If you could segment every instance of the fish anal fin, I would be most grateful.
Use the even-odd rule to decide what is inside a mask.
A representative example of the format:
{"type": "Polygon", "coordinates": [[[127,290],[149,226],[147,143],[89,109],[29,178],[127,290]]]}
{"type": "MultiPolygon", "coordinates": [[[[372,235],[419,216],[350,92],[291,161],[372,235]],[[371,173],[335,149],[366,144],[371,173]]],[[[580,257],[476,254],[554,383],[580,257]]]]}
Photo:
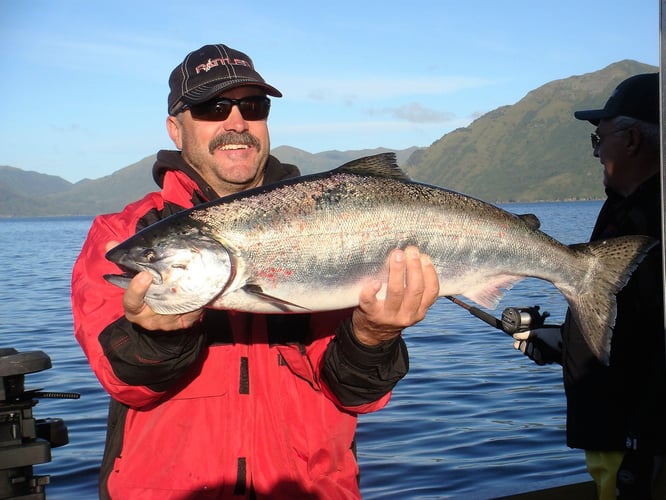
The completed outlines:
{"type": "Polygon", "coordinates": [[[470,300],[483,307],[489,309],[495,309],[504,295],[506,291],[511,289],[516,283],[524,279],[524,276],[510,275],[503,274],[492,277],[479,284],[477,287],[467,289],[460,293],[470,300]]]}

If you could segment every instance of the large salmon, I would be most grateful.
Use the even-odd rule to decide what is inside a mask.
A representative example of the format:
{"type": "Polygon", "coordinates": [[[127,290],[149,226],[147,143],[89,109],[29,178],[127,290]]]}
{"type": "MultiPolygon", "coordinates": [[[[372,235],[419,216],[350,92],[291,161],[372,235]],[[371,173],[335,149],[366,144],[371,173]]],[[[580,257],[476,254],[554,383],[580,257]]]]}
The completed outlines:
{"type": "Polygon", "coordinates": [[[536,217],[514,215],[488,203],[452,191],[412,181],[396,166],[394,154],[388,153],[355,160],[329,172],[300,177],[222,198],[173,215],[146,228],[108,252],[107,257],[128,274],[105,276],[111,282],[123,287],[137,271],[148,271],[154,278],[145,300],[155,312],[167,314],[191,311],[205,306],[265,313],[322,311],[356,306],[362,286],[372,279],[387,280],[387,256],[393,248],[414,245],[431,257],[440,279],[440,295],[462,295],[482,306],[494,309],[506,289],[527,276],[549,281],[564,295],[594,354],[607,364],[616,312],[615,294],[626,284],[631,273],[655,242],[644,236],[626,237],[585,244],[563,245],[539,230],[536,217]]]}

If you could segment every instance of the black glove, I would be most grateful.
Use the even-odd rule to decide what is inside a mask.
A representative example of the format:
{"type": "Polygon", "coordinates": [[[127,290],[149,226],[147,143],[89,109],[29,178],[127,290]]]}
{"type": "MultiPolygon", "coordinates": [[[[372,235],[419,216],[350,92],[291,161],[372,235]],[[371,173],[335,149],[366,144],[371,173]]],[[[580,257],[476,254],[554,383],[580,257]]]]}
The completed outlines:
{"type": "Polygon", "coordinates": [[[514,348],[521,351],[538,365],[542,365],[556,362],[561,364],[562,350],[562,345],[561,328],[558,326],[546,326],[544,327],[513,334],[514,342],[514,348]]]}

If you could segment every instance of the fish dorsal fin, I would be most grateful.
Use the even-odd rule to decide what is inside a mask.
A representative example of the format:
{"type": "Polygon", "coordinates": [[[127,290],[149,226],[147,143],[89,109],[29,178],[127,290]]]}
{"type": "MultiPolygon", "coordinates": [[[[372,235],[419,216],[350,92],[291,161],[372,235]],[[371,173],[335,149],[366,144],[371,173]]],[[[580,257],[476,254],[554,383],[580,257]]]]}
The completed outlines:
{"type": "Polygon", "coordinates": [[[539,229],[541,225],[540,221],[536,215],[534,214],[517,214],[517,217],[521,219],[524,222],[532,229],[539,229]]]}
{"type": "Polygon", "coordinates": [[[410,180],[409,176],[397,165],[395,153],[390,152],[359,158],[351,161],[335,169],[334,172],[368,176],[393,178],[399,180],[406,181],[410,180]]]}

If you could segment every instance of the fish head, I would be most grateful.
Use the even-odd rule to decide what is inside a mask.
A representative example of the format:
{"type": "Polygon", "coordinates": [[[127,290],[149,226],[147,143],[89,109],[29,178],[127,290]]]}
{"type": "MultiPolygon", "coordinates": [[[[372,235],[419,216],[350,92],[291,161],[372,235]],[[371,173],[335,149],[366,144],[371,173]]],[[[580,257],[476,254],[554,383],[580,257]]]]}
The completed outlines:
{"type": "Polygon", "coordinates": [[[158,314],[177,314],[192,311],[205,306],[224,290],[235,274],[232,260],[228,251],[223,244],[194,227],[180,230],[161,233],[156,231],[140,232],[107,252],[106,258],[116,264],[124,273],[120,275],[104,275],[106,281],[126,289],[133,276],[143,271],[150,273],[153,281],[146,294],[145,303],[158,314]]]}

